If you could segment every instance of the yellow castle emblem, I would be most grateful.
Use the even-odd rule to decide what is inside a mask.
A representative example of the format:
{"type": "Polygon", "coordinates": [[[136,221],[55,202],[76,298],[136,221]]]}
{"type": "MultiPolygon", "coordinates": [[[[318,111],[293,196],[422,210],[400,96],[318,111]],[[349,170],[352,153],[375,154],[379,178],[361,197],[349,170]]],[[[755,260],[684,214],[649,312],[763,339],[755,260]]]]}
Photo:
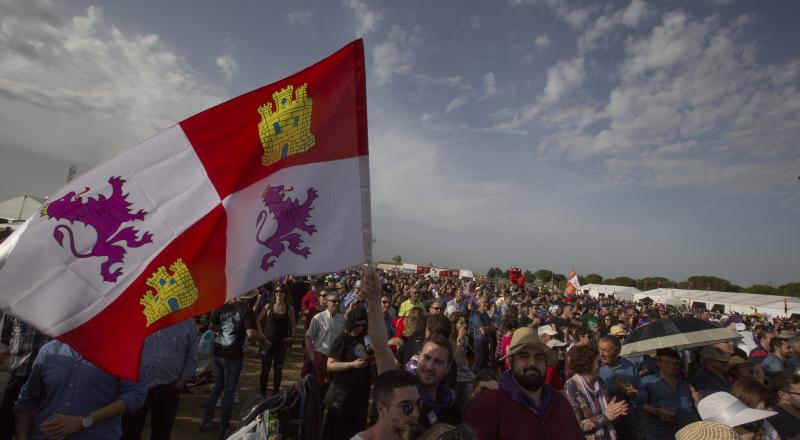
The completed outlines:
{"type": "Polygon", "coordinates": [[[180,257],[170,266],[171,276],[163,265],[145,282],[155,290],[155,294],[149,290],[140,298],[140,304],[144,306],[143,312],[147,320],[147,328],[156,321],[169,314],[184,308],[194,303],[198,296],[198,290],[186,265],[180,257]]]}
{"type": "Polygon", "coordinates": [[[266,166],[271,165],[288,156],[307,151],[315,145],[315,137],[310,131],[312,108],[312,99],[306,94],[307,83],[299,87],[294,91],[294,87],[290,85],[272,94],[275,105],[275,112],[271,103],[267,103],[259,107],[258,111],[262,119],[258,126],[260,138],[264,152],[261,163],[266,166]]]}

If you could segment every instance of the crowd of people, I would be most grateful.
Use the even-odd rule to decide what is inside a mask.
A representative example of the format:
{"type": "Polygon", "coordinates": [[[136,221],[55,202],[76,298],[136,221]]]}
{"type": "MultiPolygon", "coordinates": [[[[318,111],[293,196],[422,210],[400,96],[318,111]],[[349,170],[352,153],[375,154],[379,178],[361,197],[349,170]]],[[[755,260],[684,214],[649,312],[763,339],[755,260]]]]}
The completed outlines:
{"type": "Polygon", "coordinates": [[[292,340],[300,340],[305,355],[301,376],[313,376],[320,387],[321,438],[328,439],[664,439],[800,439],[800,338],[797,318],[732,315],[653,304],[625,302],[609,297],[592,298],[579,293],[571,297],[531,286],[525,289],[501,282],[443,278],[366,268],[355,268],[323,277],[285,279],[271,283],[229,302],[200,320],[188,320],[156,332],[147,339],[142,355],[142,381],[133,382],[117,379],[100,370],[67,345],[47,338],[11,315],[3,316],[0,341],[8,346],[11,377],[3,393],[0,439],[71,438],[139,438],[149,413],[153,438],[169,438],[180,403],[180,392],[195,373],[202,339],[212,340],[214,381],[198,429],[227,438],[236,428],[232,413],[248,343],[257,345],[261,363],[259,390],[264,399],[282,393],[283,366],[292,340]],[[687,315],[737,330],[743,338],[693,347],[659,347],[654,353],[620,357],[625,340],[640,327],[687,315]]]}

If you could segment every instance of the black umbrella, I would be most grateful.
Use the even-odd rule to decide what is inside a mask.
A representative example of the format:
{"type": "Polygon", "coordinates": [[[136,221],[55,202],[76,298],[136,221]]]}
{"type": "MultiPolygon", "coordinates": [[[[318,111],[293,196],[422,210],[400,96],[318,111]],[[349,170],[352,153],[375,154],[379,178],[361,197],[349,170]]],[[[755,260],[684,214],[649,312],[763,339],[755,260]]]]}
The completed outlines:
{"type": "Polygon", "coordinates": [[[713,344],[742,338],[735,330],[718,327],[710,322],[692,317],[678,317],[667,319],[663,319],[643,325],[630,334],[622,347],[621,356],[634,356],[652,353],[661,348],[668,348],[683,349],[713,344]]]}

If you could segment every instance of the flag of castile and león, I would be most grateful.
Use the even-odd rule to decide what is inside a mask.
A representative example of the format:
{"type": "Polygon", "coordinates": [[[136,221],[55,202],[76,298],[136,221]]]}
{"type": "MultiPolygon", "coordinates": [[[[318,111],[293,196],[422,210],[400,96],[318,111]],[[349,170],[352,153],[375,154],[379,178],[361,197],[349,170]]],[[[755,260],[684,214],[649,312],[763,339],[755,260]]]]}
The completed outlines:
{"type": "Polygon", "coordinates": [[[564,296],[567,298],[571,299],[576,293],[580,291],[580,286],[579,279],[576,272],[575,268],[573,267],[570,273],[565,287],[564,296]]]}
{"type": "Polygon", "coordinates": [[[219,105],[187,119],[80,176],[52,195],[40,211],[0,246],[0,307],[44,332],[65,341],[98,366],[119,377],[137,379],[141,347],[147,334],[209,310],[270,280],[289,274],[306,274],[336,271],[371,260],[371,236],[365,76],[362,40],[357,40],[303,71],[219,105]]]}

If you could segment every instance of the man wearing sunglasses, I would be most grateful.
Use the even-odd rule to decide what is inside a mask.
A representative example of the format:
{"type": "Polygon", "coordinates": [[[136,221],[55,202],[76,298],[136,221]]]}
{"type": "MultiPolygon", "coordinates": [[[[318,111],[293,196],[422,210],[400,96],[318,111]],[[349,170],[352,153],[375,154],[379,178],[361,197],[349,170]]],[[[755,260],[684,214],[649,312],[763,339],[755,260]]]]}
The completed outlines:
{"type": "Polygon", "coordinates": [[[325,309],[314,316],[305,336],[305,350],[306,358],[303,369],[302,375],[315,374],[319,383],[323,386],[323,395],[330,381],[327,371],[327,361],[334,339],[344,331],[345,318],[339,313],[339,296],[335,291],[328,293],[325,297],[325,309]]]}
{"type": "MultiPolygon", "coordinates": [[[[417,365],[414,372],[419,380],[417,388],[420,397],[423,402],[419,418],[419,422],[422,427],[428,427],[437,422],[441,422],[456,425],[461,422],[461,411],[456,402],[454,393],[442,383],[450,368],[454,354],[452,344],[447,337],[438,334],[434,334],[427,337],[422,344],[419,352],[417,365]]],[[[378,374],[393,370],[401,369],[402,365],[398,362],[389,346],[386,334],[383,330],[385,325],[379,304],[380,293],[377,278],[372,271],[368,269],[362,281],[362,290],[367,300],[369,333],[373,338],[378,374]]]]}
{"type": "Polygon", "coordinates": [[[403,370],[390,370],[381,374],[375,379],[372,394],[378,416],[377,422],[370,428],[354,436],[351,440],[398,440],[404,438],[411,438],[412,434],[416,433],[422,404],[417,390],[418,380],[416,376],[403,370]]]}

